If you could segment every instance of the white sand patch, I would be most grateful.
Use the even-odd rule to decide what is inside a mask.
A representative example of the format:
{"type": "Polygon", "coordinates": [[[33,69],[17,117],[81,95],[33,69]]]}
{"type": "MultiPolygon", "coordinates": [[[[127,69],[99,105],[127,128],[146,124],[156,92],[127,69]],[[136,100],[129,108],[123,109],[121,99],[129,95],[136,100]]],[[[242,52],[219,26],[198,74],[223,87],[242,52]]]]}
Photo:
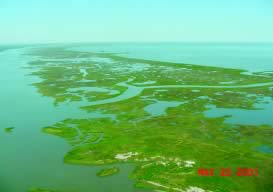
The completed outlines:
{"type": "Polygon", "coordinates": [[[82,77],[86,77],[88,74],[87,70],[85,69],[80,69],[80,73],[84,76],[82,77]]]}
{"type": "Polygon", "coordinates": [[[117,159],[122,160],[126,160],[131,157],[134,156],[138,155],[138,153],[137,152],[133,153],[135,152],[130,152],[122,154],[118,154],[114,157],[117,159]]]}
{"type": "Polygon", "coordinates": [[[188,161],[184,161],[185,165],[185,167],[193,167],[194,164],[195,166],[195,161],[187,160],[188,161]]]}
{"type": "MultiPolygon", "coordinates": [[[[177,188],[172,188],[168,186],[163,185],[159,183],[152,181],[148,181],[146,182],[157,187],[162,187],[160,188],[169,189],[167,190],[171,189],[172,191],[185,192],[205,192],[207,191],[203,189],[198,187],[191,186],[189,187],[185,190],[177,188]]],[[[206,192],[210,192],[212,191],[208,191],[206,192]]]]}
{"type": "Polygon", "coordinates": [[[152,185],[166,189],[172,189],[172,191],[185,192],[184,190],[177,188],[172,188],[168,186],[163,185],[159,183],[151,181],[147,181],[147,183],[152,184],[152,185]]]}
{"type": "Polygon", "coordinates": [[[206,192],[204,189],[197,187],[190,186],[190,187],[186,189],[186,192],[206,192]]]}
{"type": "Polygon", "coordinates": [[[157,164],[160,165],[167,166],[168,163],[163,161],[158,161],[157,164]]]}
{"type": "Polygon", "coordinates": [[[146,182],[155,186],[160,187],[167,189],[170,189],[170,187],[162,185],[162,184],[156,182],[150,181],[148,181],[146,182]]]}

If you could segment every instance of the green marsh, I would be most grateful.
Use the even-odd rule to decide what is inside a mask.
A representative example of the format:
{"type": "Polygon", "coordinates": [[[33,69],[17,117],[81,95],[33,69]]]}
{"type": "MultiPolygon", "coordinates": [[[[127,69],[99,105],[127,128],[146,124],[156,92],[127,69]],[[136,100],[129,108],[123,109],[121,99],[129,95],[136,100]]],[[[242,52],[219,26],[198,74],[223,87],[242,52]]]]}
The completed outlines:
{"type": "Polygon", "coordinates": [[[273,72],[250,72],[243,70],[127,57],[121,54],[106,52],[73,51],[73,46],[39,46],[18,51],[14,50],[3,50],[0,56],[0,61],[12,72],[13,76],[8,76],[3,72],[1,78],[11,79],[8,86],[3,87],[1,106],[5,109],[1,115],[2,119],[0,123],[3,131],[11,134],[2,134],[0,140],[5,147],[0,163],[4,176],[10,176],[11,180],[0,186],[0,191],[11,192],[82,192],[91,191],[102,192],[107,191],[128,192],[175,191],[195,192],[214,191],[239,192],[270,191],[273,187],[273,124],[272,120],[273,108],[273,72]],[[258,176],[240,177],[236,175],[237,168],[256,168],[260,171],[258,176]],[[198,176],[198,168],[215,168],[215,176],[198,176]],[[228,177],[219,176],[222,168],[232,169],[232,176],[228,177]],[[18,62],[18,66],[9,65],[18,62]],[[19,157],[18,161],[14,161],[14,157],[19,157]]]}
{"type": "Polygon", "coordinates": [[[215,108],[257,110],[255,106],[260,103],[265,103],[265,98],[273,98],[273,74],[260,72],[247,74],[243,70],[175,63],[150,60],[129,58],[112,53],[102,53],[79,52],[61,48],[46,48],[33,50],[30,54],[40,57],[35,61],[30,63],[29,68],[34,71],[30,74],[39,77],[42,81],[33,84],[41,95],[52,98],[56,106],[62,103],[73,102],[78,103],[81,109],[88,112],[99,112],[103,114],[113,114],[116,118],[95,118],[75,119],[71,118],[43,128],[43,132],[65,139],[71,146],[70,151],[65,154],[64,162],[68,164],[99,166],[127,163],[133,164],[135,168],[128,178],[135,181],[136,187],[154,190],[176,191],[270,191],[273,186],[273,156],[269,153],[264,153],[256,149],[262,146],[273,148],[273,132],[272,125],[267,123],[258,125],[229,124],[224,121],[230,116],[208,117],[204,114],[212,104],[215,108]],[[258,168],[260,174],[256,177],[236,177],[236,169],[241,167],[252,168],[258,168]],[[217,169],[215,177],[203,177],[197,175],[198,167],[217,169]],[[219,177],[220,168],[231,168],[234,174],[230,177],[219,177]]]}

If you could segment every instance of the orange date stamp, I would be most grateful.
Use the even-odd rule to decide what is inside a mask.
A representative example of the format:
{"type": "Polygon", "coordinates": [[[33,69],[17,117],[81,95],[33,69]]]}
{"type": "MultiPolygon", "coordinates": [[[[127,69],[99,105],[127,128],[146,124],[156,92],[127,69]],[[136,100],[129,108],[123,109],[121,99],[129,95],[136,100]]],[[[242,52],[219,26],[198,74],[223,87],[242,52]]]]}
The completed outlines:
{"type": "Polygon", "coordinates": [[[235,171],[230,168],[219,168],[221,169],[216,171],[214,168],[199,168],[197,172],[198,174],[198,176],[206,176],[210,177],[212,176],[229,177],[233,176],[244,177],[250,177],[254,176],[255,177],[259,175],[259,172],[257,168],[237,168],[235,171]]]}

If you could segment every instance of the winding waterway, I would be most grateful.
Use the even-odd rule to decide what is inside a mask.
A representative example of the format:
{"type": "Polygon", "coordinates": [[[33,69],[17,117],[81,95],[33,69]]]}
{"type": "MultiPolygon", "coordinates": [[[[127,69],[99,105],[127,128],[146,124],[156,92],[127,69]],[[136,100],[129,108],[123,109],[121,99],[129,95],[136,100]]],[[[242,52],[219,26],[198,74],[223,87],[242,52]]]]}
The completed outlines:
{"type": "Polygon", "coordinates": [[[87,104],[90,106],[113,103],[118,102],[129,99],[135,97],[139,95],[146,89],[160,89],[179,88],[198,88],[203,89],[201,88],[218,89],[223,89],[246,88],[253,88],[267,86],[273,85],[273,82],[261,83],[250,84],[244,85],[172,85],[152,86],[137,86],[126,84],[131,81],[131,79],[127,80],[129,81],[118,83],[119,86],[127,87],[127,90],[125,91],[121,94],[115,97],[107,99],[91,102],[87,104]]]}

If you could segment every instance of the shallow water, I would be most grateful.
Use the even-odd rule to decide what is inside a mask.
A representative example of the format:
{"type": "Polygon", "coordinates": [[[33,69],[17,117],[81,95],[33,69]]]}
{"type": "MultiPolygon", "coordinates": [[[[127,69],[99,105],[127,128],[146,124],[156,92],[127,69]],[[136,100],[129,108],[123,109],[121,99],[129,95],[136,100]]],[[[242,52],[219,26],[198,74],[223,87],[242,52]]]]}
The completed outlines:
{"type": "Polygon", "coordinates": [[[179,105],[183,104],[183,102],[167,101],[163,101],[155,100],[154,99],[155,103],[149,105],[144,108],[145,111],[147,112],[153,117],[164,115],[166,115],[166,110],[170,108],[179,106],[179,105]]]}
{"type": "Polygon", "coordinates": [[[0,53],[0,85],[1,89],[0,100],[0,104],[1,108],[0,113],[0,147],[1,151],[0,166],[0,192],[22,192],[34,187],[50,188],[70,192],[87,192],[91,190],[100,191],[142,191],[134,189],[132,181],[128,179],[128,175],[133,169],[133,165],[117,165],[122,168],[122,172],[110,178],[99,178],[95,175],[102,167],[83,166],[64,164],[63,159],[66,153],[70,148],[66,141],[46,134],[41,131],[42,128],[68,118],[105,117],[99,113],[87,113],[79,109],[77,104],[63,104],[55,107],[51,98],[41,97],[30,83],[37,82],[38,79],[26,75],[29,71],[21,67],[32,58],[20,55],[25,50],[9,50],[0,53]],[[3,128],[13,126],[15,127],[12,133],[5,133],[3,128]]]}
{"type": "Polygon", "coordinates": [[[251,43],[111,43],[106,43],[102,44],[91,44],[80,45],[72,50],[98,52],[102,52],[100,51],[116,53],[135,58],[147,59],[165,61],[185,63],[229,68],[244,69],[252,72],[263,71],[273,71],[273,44],[251,43]]]}
{"type": "Polygon", "coordinates": [[[263,145],[265,146],[258,147],[257,150],[262,152],[265,153],[273,154],[273,148],[267,147],[269,146],[263,145]]]}
{"type": "Polygon", "coordinates": [[[251,110],[241,109],[233,109],[221,108],[217,108],[214,106],[208,106],[210,109],[205,112],[206,116],[211,118],[215,117],[230,116],[224,121],[227,123],[233,124],[254,125],[264,125],[264,124],[273,126],[273,117],[272,119],[273,111],[273,100],[270,98],[263,98],[263,101],[267,103],[256,104],[254,107],[255,109],[251,110]]]}

